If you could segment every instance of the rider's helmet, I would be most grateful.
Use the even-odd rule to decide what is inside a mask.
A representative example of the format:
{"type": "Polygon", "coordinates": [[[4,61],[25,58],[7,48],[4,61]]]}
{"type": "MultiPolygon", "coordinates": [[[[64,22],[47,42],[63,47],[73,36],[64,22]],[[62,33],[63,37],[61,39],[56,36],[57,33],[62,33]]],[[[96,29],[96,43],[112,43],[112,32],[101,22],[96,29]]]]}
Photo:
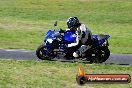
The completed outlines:
{"type": "Polygon", "coordinates": [[[68,28],[71,30],[77,30],[75,29],[80,26],[78,25],[80,24],[78,18],[76,17],[70,17],[69,19],[68,17],[67,24],[68,28]]]}

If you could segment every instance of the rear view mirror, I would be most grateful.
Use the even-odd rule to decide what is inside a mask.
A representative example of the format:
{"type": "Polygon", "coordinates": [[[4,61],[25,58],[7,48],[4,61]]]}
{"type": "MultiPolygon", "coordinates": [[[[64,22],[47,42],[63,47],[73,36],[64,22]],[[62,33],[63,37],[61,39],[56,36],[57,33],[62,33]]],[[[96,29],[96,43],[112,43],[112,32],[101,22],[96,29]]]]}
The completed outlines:
{"type": "Polygon", "coordinates": [[[59,21],[55,21],[54,26],[57,26],[58,22],[59,21]]]}

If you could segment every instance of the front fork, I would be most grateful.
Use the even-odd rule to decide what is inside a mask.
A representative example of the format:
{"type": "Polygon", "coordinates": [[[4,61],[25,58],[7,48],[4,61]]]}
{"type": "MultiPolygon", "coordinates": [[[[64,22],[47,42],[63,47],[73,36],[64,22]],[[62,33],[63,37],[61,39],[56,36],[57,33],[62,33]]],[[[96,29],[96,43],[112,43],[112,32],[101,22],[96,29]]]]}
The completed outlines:
{"type": "Polygon", "coordinates": [[[46,45],[46,43],[44,43],[43,46],[46,47],[47,51],[45,54],[47,55],[45,56],[50,56],[51,52],[53,51],[54,47],[50,45],[46,45]]]}

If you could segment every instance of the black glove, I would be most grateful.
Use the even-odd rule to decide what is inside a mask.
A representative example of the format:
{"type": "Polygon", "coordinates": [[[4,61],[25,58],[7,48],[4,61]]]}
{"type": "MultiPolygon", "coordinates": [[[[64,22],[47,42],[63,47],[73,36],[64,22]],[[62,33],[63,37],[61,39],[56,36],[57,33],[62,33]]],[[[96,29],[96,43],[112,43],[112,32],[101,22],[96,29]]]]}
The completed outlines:
{"type": "Polygon", "coordinates": [[[60,28],[59,33],[65,33],[65,30],[61,29],[60,28]]]}

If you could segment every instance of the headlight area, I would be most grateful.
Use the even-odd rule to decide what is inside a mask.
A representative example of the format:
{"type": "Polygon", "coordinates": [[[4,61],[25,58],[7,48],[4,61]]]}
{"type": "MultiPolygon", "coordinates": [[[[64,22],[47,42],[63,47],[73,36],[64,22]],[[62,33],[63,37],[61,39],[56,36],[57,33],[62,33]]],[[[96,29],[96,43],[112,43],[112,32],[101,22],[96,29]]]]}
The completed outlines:
{"type": "Polygon", "coordinates": [[[46,44],[47,42],[51,44],[53,41],[52,39],[47,39],[46,44]]]}

